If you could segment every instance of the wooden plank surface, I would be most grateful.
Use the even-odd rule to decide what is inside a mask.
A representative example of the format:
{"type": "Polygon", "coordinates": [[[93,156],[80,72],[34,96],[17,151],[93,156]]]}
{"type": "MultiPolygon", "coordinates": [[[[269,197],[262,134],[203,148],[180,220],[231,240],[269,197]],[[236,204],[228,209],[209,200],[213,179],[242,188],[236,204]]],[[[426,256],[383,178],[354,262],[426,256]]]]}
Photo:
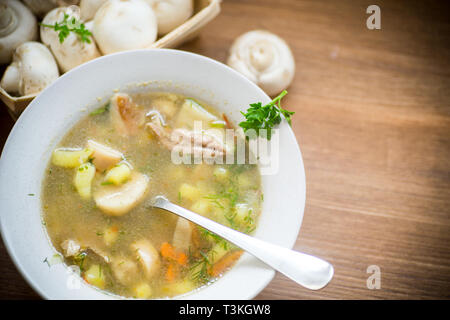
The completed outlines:
{"type": "MultiPolygon", "coordinates": [[[[307,201],[304,220],[295,248],[327,259],[335,265],[335,277],[327,288],[314,292],[299,287],[279,274],[256,299],[415,299],[450,298],[450,36],[449,5],[441,1],[376,1],[381,9],[381,30],[367,30],[366,25],[366,9],[373,1],[225,0],[221,14],[202,33],[200,37],[181,48],[199,53],[224,62],[233,39],[245,31],[262,28],[277,33],[289,43],[294,53],[297,66],[296,76],[284,101],[285,108],[296,111],[293,121],[293,127],[303,153],[307,182],[307,201]],[[381,270],[381,290],[369,290],[366,285],[368,265],[378,265],[381,270]]],[[[39,298],[18,273],[1,243],[0,248],[0,298],[39,298]]],[[[3,144],[13,124],[2,105],[0,113],[0,143],[3,144]]]]}

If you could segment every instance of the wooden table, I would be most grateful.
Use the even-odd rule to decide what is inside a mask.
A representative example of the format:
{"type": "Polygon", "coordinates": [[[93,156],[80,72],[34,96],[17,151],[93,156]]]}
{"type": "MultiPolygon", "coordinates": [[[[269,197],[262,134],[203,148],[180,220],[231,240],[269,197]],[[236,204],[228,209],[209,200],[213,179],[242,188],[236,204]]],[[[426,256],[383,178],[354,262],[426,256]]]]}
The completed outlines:
{"type": "MultiPolygon", "coordinates": [[[[450,22],[448,18],[449,6],[439,1],[416,3],[409,1],[375,1],[381,7],[381,30],[367,30],[366,25],[366,9],[374,1],[279,1],[224,1],[222,13],[202,33],[200,37],[181,48],[224,61],[233,39],[245,31],[261,28],[276,32],[289,43],[294,53],[297,66],[296,76],[284,101],[284,107],[296,111],[292,124],[304,157],[307,182],[307,199],[304,220],[295,248],[327,259],[335,265],[335,277],[327,287],[317,292],[307,291],[278,274],[257,299],[413,299],[450,298],[450,22]],[[369,290],[366,284],[370,264],[381,268],[381,289],[369,290]]],[[[2,245],[0,245],[0,298],[38,298],[18,273],[2,245]]],[[[13,123],[2,107],[0,113],[0,141],[2,146],[13,123]]]]}

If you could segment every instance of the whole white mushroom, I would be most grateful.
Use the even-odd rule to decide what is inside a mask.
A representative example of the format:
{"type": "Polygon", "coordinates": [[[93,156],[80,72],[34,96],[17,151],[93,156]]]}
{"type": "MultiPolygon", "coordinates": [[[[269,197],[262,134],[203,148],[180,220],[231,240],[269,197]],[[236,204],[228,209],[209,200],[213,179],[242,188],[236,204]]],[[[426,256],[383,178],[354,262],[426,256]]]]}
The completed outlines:
{"type": "Polygon", "coordinates": [[[27,41],[35,40],[37,37],[37,20],[29,9],[19,1],[15,0],[2,0],[0,3],[0,64],[5,64],[10,62],[15,48],[19,45],[27,41]]]}
{"type": "Polygon", "coordinates": [[[63,6],[74,5],[78,4],[79,0],[23,0],[23,1],[30,9],[34,14],[40,17],[42,17],[51,10],[59,6],[63,6]]]}
{"type": "Polygon", "coordinates": [[[81,19],[85,21],[88,21],[94,18],[95,15],[98,10],[107,0],[81,0],[79,6],[80,6],[81,14],[81,19]]]}
{"type": "Polygon", "coordinates": [[[150,4],[154,11],[156,15],[158,27],[158,33],[160,36],[164,35],[168,33],[183,23],[191,17],[193,13],[193,0],[144,0],[150,4]]]}
{"type": "MultiPolygon", "coordinates": [[[[61,44],[57,32],[51,28],[41,26],[40,32],[42,42],[48,46],[49,46],[55,57],[62,72],[66,72],[71,69],[83,63],[100,56],[100,54],[92,37],[91,36],[90,43],[81,41],[78,35],[72,32],[71,31],[61,44]]],[[[75,6],[71,6],[69,7],[62,7],[54,9],[47,14],[43,20],[42,23],[46,25],[53,25],[57,22],[61,22],[64,18],[64,14],[69,14],[69,21],[73,18],[80,22],[79,7],[75,6]]]]}
{"type": "Polygon", "coordinates": [[[121,51],[144,48],[150,45],[156,40],[157,34],[157,24],[156,17],[151,7],[143,0],[109,0],[100,7],[94,18],[94,24],[93,33],[99,47],[103,54],[108,54],[121,51]]]}
{"type": "Polygon", "coordinates": [[[291,50],[284,40],[274,34],[267,31],[259,30],[255,30],[246,33],[238,37],[234,42],[230,50],[230,54],[227,63],[231,67],[241,73],[264,90],[268,95],[272,96],[280,92],[288,87],[293,79],[295,71],[295,62],[291,50]]]}
{"type": "Polygon", "coordinates": [[[47,86],[57,79],[59,75],[58,68],[55,60],[48,48],[44,45],[38,42],[30,41],[32,42],[26,42],[17,47],[13,56],[13,61],[6,69],[0,84],[6,91],[12,94],[18,94],[21,96],[39,93],[47,86]]]}

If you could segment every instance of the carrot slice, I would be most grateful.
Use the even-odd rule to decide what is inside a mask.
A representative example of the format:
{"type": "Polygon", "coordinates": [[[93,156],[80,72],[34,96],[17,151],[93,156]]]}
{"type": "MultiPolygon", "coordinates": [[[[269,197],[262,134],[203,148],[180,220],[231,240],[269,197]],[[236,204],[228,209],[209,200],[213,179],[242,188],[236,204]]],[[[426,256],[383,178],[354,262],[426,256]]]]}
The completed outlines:
{"type": "Polygon", "coordinates": [[[177,261],[180,265],[186,265],[188,258],[186,254],[182,253],[181,252],[178,256],[177,261]]]}
{"type": "Polygon", "coordinates": [[[212,266],[209,271],[209,273],[212,277],[216,277],[223,273],[225,270],[232,266],[235,261],[237,261],[243,252],[242,250],[237,250],[239,251],[234,251],[226,255],[212,266]]]}
{"type": "Polygon", "coordinates": [[[161,246],[160,252],[161,250],[161,255],[166,258],[170,258],[171,259],[176,260],[176,253],[173,247],[173,246],[166,242],[164,242],[161,246]]]}
{"type": "Polygon", "coordinates": [[[167,281],[171,282],[175,279],[176,275],[176,273],[175,266],[173,264],[169,264],[168,268],[167,268],[165,277],[167,281]]]}

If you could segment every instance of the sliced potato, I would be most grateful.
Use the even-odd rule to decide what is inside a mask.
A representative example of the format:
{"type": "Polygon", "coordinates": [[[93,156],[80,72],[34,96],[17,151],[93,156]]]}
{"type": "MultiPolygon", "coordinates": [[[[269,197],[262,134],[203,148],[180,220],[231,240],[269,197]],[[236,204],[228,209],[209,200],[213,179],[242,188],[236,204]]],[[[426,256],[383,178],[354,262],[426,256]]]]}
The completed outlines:
{"type": "Polygon", "coordinates": [[[245,203],[237,203],[235,207],[235,212],[236,214],[235,219],[239,222],[244,222],[245,217],[247,217],[249,213],[250,213],[252,209],[245,203]]]}
{"type": "Polygon", "coordinates": [[[165,294],[173,296],[174,295],[180,295],[191,291],[197,288],[193,281],[189,280],[190,279],[186,279],[181,281],[172,283],[165,284],[162,288],[162,290],[165,294]]]}
{"type": "Polygon", "coordinates": [[[180,186],[179,190],[179,194],[182,200],[183,199],[187,199],[193,201],[199,198],[200,197],[200,193],[199,189],[194,186],[191,185],[186,183],[184,183],[180,186]]]}
{"type": "Polygon", "coordinates": [[[91,196],[91,190],[92,182],[95,176],[96,170],[94,165],[90,163],[85,163],[78,167],[75,176],[74,180],[74,184],[80,196],[84,199],[89,199],[91,196]]]}
{"type": "Polygon", "coordinates": [[[218,118],[206,110],[202,106],[192,99],[186,99],[182,106],[178,115],[176,122],[176,127],[180,128],[182,127],[190,129],[194,128],[194,121],[202,121],[204,126],[203,129],[209,128],[209,123],[215,121],[219,120],[218,118]]]}
{"type": "Polygon", "coordinates": [[[123,184],[125,182],[130,178],[131,174],[131,170],[129,166],[125,163],[120,163],[108,171],[105,177],[105,181],[117,185],[123,184]]]}
{"type": "Polygon", "coordinates": [[[209,200],[203,199],[199,199],[192,205],[190,209],[192,211],[201,215],[204,216],[208,215],[211,211],[211,204],[209,200]]]}
{"type": "Polygon", "coordinates": [[[93,150],[92,156],[93,160],[92,161],[98,170],[102,172],[114,166],[123,159],[122,153],[102,144],[99,143],[93,140],[87,140],[87,147],[91,150],[93,150]]]}
{"type": "Polygon", "coordinates": [[[94,264],[84,273],[84,278],[88,283],[101,289],[104,289],[105,285],[105,276],[103,271],[101,265],[94,264]]]}
{"type": "Polygon", "coordinates": [[[125,183],[119,186],[109,185],[102,186],[95,192],[94,197],[97,207],[105,213],[114,216],[121,216],[125,214],[135,207],[143,198],[148,188],[149,179],[146,175],[136,172],[132,172],[129,180],[125,183]]]}
{"type": "Polygon", "coordinates": [[[106,228],[103,233],[103,237],[104,241],[107,246],[111,246],[117,239],[119,235],[119,231],[117,226],[112,226],[107,228],[106,228]]]}
{"type": "Polygon", "coordinates": [[[87,148],[80,150],[58,149],[54,150],[52,156],[52,162],[54,165],[66,168],[75,168],[83,164],[88,161],[90,157],[93,153],[92,149],[87,148]]]}
{"type": "Polygon", "coordinates": [[[133,292],[136,298],[141,299],[147,299],[151,297],[152,295],[152,289],[148,283],[140,283],[133,288],[133,292]]]}

